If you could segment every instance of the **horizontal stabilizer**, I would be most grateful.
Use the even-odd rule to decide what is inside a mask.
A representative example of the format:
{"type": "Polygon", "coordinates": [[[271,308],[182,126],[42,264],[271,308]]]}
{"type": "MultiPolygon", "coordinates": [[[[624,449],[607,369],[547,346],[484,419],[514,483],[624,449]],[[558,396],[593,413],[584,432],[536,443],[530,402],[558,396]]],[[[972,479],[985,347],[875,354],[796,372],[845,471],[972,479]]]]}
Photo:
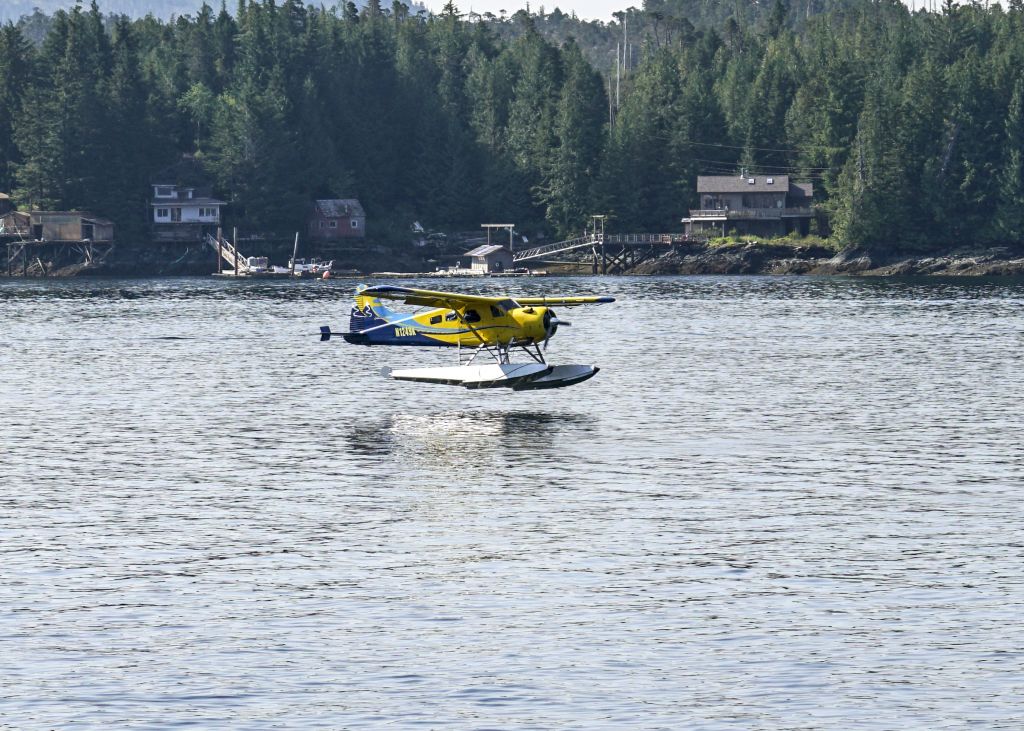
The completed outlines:
{"type": "Polygon", "coordinates": [[[320,338],[321,342],[330,340],[332,333],[329,326],[321,326],[320,329],[321,336],[320,338]]]}

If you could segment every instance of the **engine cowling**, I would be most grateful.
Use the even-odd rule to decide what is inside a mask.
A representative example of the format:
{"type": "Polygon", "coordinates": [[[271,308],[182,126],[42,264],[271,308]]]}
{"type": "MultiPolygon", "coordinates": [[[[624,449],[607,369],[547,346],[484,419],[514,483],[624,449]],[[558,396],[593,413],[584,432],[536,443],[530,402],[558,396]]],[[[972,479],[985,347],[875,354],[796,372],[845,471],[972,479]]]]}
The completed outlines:
{"type": "Polygon", "coordinates": [[[550,330],[551,326],[558,327],[551,322],[555,315],[546,307],[526,307],[513,310],[510,313],[519,327],[516,337],[519,342],[536,344],[540,344],[553,334],[550,330]]]}

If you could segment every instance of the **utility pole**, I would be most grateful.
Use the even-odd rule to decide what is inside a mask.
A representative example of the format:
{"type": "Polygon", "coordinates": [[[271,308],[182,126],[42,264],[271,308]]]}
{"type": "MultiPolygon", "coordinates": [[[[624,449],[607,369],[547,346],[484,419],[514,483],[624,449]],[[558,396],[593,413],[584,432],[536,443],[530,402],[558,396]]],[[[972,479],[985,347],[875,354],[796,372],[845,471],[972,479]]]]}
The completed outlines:
{"type": "Polygon", "coordinates": [[[620,71],[623,65],[622,52],[623,50],[617,42],[616,57],[616,75],[615,98],[615,106],[618,110],[620,102],[620,71]]]}

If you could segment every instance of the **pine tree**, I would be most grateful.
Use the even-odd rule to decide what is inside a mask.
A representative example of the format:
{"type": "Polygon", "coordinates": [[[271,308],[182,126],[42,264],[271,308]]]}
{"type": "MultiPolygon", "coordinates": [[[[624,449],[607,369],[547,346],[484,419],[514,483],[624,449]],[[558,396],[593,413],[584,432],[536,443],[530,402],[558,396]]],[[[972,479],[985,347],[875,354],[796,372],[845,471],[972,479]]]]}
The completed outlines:
{"type": "Polygon", "coordinates": [[[591,188],[598,175],[604,136],[604,121],[607,102],[600,77],[587,63],[575,42],[571,40],[562,50],[565,80],[561,90],[555,121],[556,146],[545,168],[541,186],[541,199],[546,205],[545,217],[560,235],[567,237],[584,229],[593,211],[593,194],[591,188]]]}
{"type": "Polygon", "coordinates": [[[1019,244],[1024,241],[1024,80],[1018,79],[1015,85],[1005,121],[1005,140],[1003,148],[1004,161],[998,177],[999,188],[995,222],[996,235],[1002,242],[1019,244]]]}
{"type": "Polygon", "coordinates": [[[15,168],[19,160],[19,154],[14,141],[14,119],[20,112],[26,84],[29,82],[33,67],[34,51],[17,26],[9,23],[0,28],[0,192],[8,192],[13,189],[15,168]]]}

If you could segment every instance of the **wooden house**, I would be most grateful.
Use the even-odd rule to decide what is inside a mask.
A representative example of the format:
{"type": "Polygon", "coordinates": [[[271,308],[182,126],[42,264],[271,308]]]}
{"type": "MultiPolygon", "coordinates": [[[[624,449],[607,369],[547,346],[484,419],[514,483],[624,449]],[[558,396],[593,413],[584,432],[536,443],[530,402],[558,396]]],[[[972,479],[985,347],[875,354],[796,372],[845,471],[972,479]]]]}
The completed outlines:
{"type": "Polygon", "coordinates": [[[14,209],[14,205],[9,195],[0,192],[0,217],[14,209]]]}
{"type": "Polygon", "coordinates": [[[513,268],[513,256],[511,251],[502,245],[486,244],[468,251],[464,256],[470,257],[470,270],[479,273],[499,273],[507,271],[513,268]]]}
{"type": "Polygon", "coordinates": [[[309,238],[324,241],[357,238],[364,238],[366,217],[363,207],[357,199],[321,199],[314,202],[307,217],[307,229],[309,238]]]}
{"type": "Polygon", "coordinates": [[[221,224],[221,209],[227,203],[212,196],[212,188],[205,179],[201,168],[195,160],[187,158],[159,173],[151,181],[150,221],[155,240],[190,241],[201,240],[205,234],[213,234],[221,224]]]}
{"type": "Polygon", "coordinates": [[[30,233],[29,238],[36,241],[59,242],[78,242],[85,241],[101,243],[113,242],[114,236],[114,225],[111,221],[97,217],[85,212],[43,211],[28,212],[30,233]]]}
{"type": "Polygon", "coordinates": [[[687,218],[682,219],[687,234],[719,236],[730,235],[782,236],[794,231],[807,235],[813,212],[811,206],[813,191],[812,183],[793,183],[787,175],[742,175],[738,176],[698,176],[697,186],[700,208],[690,210],[687,218]]]}

